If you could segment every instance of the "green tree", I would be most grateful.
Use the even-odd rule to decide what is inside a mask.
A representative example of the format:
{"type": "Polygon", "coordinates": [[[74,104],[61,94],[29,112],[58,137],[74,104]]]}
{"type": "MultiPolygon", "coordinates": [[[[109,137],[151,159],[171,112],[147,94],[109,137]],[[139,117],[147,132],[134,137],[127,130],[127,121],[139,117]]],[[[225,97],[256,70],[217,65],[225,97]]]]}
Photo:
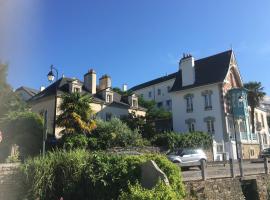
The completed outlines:
{"type": "Polygon", "coordinates": [[[255,133],[255,123],[254,118],[255,112],[255,108],[259,106],[261,101],[263,100],[263,97],[267,94],[262,90],[264,90],[264,86],[263,88],[261,82],[249,82],[244,84],[244,89],[245,87],[248,91],[248,103],[250,107],[251,111],[251,116],[252,132],[255,133]]]}
{"type": "Polygon", "coordinates": [[[172,117],[172,116],[171,112],[165,110],[161,108],[157,108],[156,106],[156,102],[152,100],[150,101],[145,100],[141,97],[139,97],[139,105],[147,109],[146,115],[146,119],[149,121],[154,121],[158,119],[168,119],[172,117]]]}
{"type": "Polygon", "coordinates": [[[41,152],[42,147],[43,129],[43,120],[40,115],[29,111],[23,112],[9,112],[5,117],[1,119],[0,124],[3,134],[3,139],[0,144],[1,160],[5,159],[9,155],[10,151],[12,145],[18,145],[20,154],[22,158],[30,156],[37,155],[41,152]]]}
{"type": "Polygon", "coordinates": [[[76,93],[66,94],[62,95],[62,101],[60,105],[61,114],[57,117],[56,124],[59,126],[64,128],[63,133],[66,134],[72,134],[76,133],[83,134],[87,134],[91,132],[96,126],[95,121],[91,119],[92,109],[91,111],[90,103],[92,102],[92,98],[88,95],[81,95],[80,93],[74,92],[76,93]]]}
{"type": "Polygon", "coordinates": [[[0,118],[4,117],[8,112],[13,111],[21,111],[25,110],[26,106],[24,102],[21,101],[17,95],[13,92],[11,87],[7,82],[6,77],[7,79],[7,75],[8,65],[4,64],[0,64],[0,107],[0,118]]]}

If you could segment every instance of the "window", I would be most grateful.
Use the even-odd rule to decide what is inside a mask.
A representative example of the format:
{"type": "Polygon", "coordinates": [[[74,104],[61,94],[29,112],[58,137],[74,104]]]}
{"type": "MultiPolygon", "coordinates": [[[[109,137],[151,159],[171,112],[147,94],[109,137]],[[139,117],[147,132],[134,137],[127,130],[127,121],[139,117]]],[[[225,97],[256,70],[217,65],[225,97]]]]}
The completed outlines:
{"type": "Polygon", "coordinates": [[[247,132],[246,129],[246,123],[244,121],[240,121],[239,128],[240,128],[240,132],[243,132],[241,133],[246,132],[247,132]]]}
{"type": "Polygon", "coordinates": [[[111,101],[112,103],[112,95],[111,94],[107,94],[106,97],[106,102],[110,103],[111,101]]]}
{"type": "Polygon", "coordinates": [[[212,120],[207,120],[206,125],[207,123],[207,129],[208,133],[212,133],[212,135],[215,131],[214,126],[214,121],[212,120]]]}
{"type": "Polygon", "coordinates": [[[216,145],[217,153],[223,153],[223,145],[222,144],[218,144],[216,145]]]}
{"type": "Polygon", "coordinates": [[[167,105],[168,109],[171,109],[172,107],[172,101],[171,100],[167,100],[166,103],[166,107],[167,105]]]}
{"type": "Polygon", "coordinates": [[[211,90],[207,90],[203,92],[202,91],[202,95],[204,99],[205,109],[206,110],[211,110],[212,108],[212,92],[211,90]]]}
{"type": "Polygon", "coordinates": [[[185,121],[186,125],[187,124],[188,131],[190,132],[194,132],[195,130],[195,119],[191,118],[190,118],[186,120],[185,121]]]}
{"type": "Polygon", "coordinates": [[[188,124],[188,128],[189,132],[195,132],[195,124],[196,123],[192,122],[188,124]]]}
{"type": "Polygon", "coordinates": [[[74,92],[78,92],[77,93],[81,92],[80,88],[74,87],[74,92]]]}
{"type": "Polygon", "coordinates": [[[161,89],[158,89],[157,91],[158,95],[161,95],[161,89]]]}
{"type": "Polygon", "coordinates": [[[106,113],[106,121],[110,121],[112,118],[112,114],[110,113],[106,113]]]}
{"type": "Polygon", "coordinates": [[[215,132],[214,123],[215,119],[216,118],[209,116],[205,118],[204,117],[204,121],[206,124],[207,132],[213,134],[215,132]]]}
{"type": "Polygon", "coordinates": [[[255,152],[254,149],[250,149],[250,155],[251,157],[255,156],[255,152]]]}
{"type": "Polygon", "coordinates": [[[161,108],[163,106],[163,102],[158,102],[157,105],[158,108],[161,108]]]}
{"type": "Polygon", "coordinates": [[[134,107],[138,107],[138,104],[137,99],[133,99],[132,102],[132,106],[134,107]]]}
{"type": "Polygon", "coordinates": [[[184,98],[186,99],[186,111],[189,112],[193,112],[193,95],[189,94],[187,96],[186,94],[184,98]]]}
{"type": "Polygon", "coordinates": [[[148,97],[151,98],[152,96],[152,92],[150,90],[148,93],[148,97]]]}
{"type": "Polygon", "coordinates": [[[262,113],[261,116],[261,120],[263,129],[265,127],[264,122],[264,117],[262,113]]]}
{"type": "Polygon", "coordinates": [[[167,92],[170,92],[171,88],[170,86],[167,86],[167,92]]]}
{"type": "Polygon", "coordinates": [[[142,94],[140,94],[140,97],[143,98],[145,96],[142,94]]]}

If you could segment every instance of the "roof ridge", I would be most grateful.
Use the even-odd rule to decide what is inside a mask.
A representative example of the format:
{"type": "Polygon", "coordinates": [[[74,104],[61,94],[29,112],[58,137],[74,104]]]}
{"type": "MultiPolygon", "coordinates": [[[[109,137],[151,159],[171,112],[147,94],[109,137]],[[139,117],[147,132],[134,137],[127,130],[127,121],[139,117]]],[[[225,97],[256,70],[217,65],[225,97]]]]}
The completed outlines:
{"type": "Polygon", "coordinates": [[[218,56],[222,54],[229,53],[227,52],[231,52],[234,51],[230,49],[230,50],[225,51],[218,53],[216,53],[216,54],[205,57],[195,60],[196,61],[194,62],[199,61],[206,59],[210,59],[209,58],[218,56]]]}

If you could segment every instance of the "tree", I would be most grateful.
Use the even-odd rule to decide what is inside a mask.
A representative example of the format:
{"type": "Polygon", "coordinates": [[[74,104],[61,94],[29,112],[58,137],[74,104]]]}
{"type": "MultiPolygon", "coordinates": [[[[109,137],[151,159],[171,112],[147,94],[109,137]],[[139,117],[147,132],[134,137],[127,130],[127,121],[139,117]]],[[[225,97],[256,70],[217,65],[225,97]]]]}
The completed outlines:
{"type": "Polygon", "coordinates": [[[264,87],[262,87],[261,82],[249,82],[244,84],[244,89],[245,87],[248,91],[248,103],[250,107],[251,111],[251,116],[252,132],[255,133],[255,123],[254,118],[255,108],[259,106],[261,101],[263,100],[263,98],[266,94],[267,93],[263,92],[264,87]]]}
{"type": "Polygon", "coordinates": [[[156,102],[152,100],[150,101],[145,100],[141,97],[139,97],[139,105],[147,109],[146,118],[149,121],[154,121],[158,119],[170,119],[172,116],[171,112],[167,111],[162,108],[157,108],[156,106],[156,102]]]}
{"type": "Polygon", "coordinates": [[[87,134],[91,132],[96,126],[95,121],[90,119],[92,112],[90,105],[91,101],[92,103],[92,98],[88,95],[81,95],[80,93],[74,92],[76,93],[66,94],[62,95],[62,102],[60,106],[61,113],[58,117],[56,121],[57,125],[64,128],[63,133],[66,134],[72,134],[76,133],[83,134],[87,134]]]}
{"type": "Polygon", "coordinates": [[[5,159],[9,155],[10,151],[12,145],[18,145],[19,149],[20,156],[23,158],[30,156],[38,155],[42,151],[43,128],[43,120],[40,115],[29,111],[22,112],[9,112],[5,117],[0,120],[0,124],[3,134],[3,140],[0,144],[1,160],[5,159]]]}
{"type": "Polygon", "coordinates": [[[7,75],[8,66],[5,64],[0,64],[0,107],[0,118],[4,117],[8,112],[13,111],[24,111],[26,107],[25,103],[21,101],[17,95],[13,92],[11,86],[8,84],[6,79],[7,75]]]}

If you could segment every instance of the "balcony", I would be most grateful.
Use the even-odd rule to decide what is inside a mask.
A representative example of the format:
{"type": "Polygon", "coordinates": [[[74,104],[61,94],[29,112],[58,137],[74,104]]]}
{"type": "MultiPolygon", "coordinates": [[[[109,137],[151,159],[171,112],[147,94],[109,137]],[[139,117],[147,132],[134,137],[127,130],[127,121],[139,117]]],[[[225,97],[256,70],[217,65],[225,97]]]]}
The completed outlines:
{"type": "Polygon", "coordinates": [[[248,140],[248,133],[246,132],[240,132],[240,136],[241,140],[248,140]]]}

